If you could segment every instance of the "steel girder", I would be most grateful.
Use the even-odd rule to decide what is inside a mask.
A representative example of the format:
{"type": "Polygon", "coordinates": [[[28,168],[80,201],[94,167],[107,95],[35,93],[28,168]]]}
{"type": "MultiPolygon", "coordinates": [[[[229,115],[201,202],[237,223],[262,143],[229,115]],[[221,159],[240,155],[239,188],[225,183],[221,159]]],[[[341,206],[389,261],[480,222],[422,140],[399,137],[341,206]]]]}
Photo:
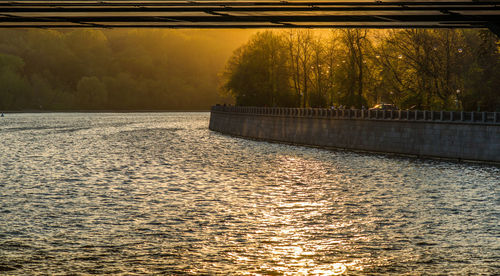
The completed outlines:
{"type": "Polygon", "coordinates": [[[110,0],[104,1],[82,0],[77,1],[65,0],[52,1],[34,0],[0,1],[0,28],[25,28],[29,27],[52,28],[102,27],[107,28],[138,27],[197,28],[334,28],[349,27],[372,28],[489,28],[498,33],[500,22],[500,1],[174,1],[158,0],[144,1],[110,0]]]}

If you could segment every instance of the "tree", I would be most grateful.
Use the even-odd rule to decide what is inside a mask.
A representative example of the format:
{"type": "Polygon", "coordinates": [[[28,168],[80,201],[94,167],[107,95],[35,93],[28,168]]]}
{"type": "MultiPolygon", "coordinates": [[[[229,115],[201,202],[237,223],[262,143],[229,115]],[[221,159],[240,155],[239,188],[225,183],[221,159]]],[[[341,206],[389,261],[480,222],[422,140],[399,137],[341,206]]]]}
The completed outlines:
{"type": "Polygon", "coordinates": [[[81,78],[77,85],[77,95],[80,102],[81,106],[87,109],[96,109],[101,107],[106,106],[108,98],[107,91],[105,86],[95,75],[90,77],[85,77],[81,78]]]}
{"type": "Polygon", "coordinates": [[[368,32],[366,29],[344,29],[341,33],[341,40],[344,47],[344,57],[342,66],[346,72],[344,77],[341,81],[341,86],[344,93],[342,102],[348,106],[354,106],[360,109],[362,105],[366,105],[366,100],[364,97],[364,87],[366,80],[365,72],[367,61],[365,57],[365,53],[369,47],[368,32]]]}
{"type": "Polygon", "coordinates": [[[20,58],[12,55],[0,54],[0,82],[2,85],[0,89],[0,108],[4,110],[22,108],[33,108],[33,104],[30,100],[31,92],[30,94],[31,88],[28,80],[24,77],[22,72],[26,63],[20,58]]]}
{"type": "Polygon", "coordinates": [[[284,42],[281,36],[276,35],[270,31],[257,34],[251,38],[250,42],[238,49],[229,60],[224,76],[225,78],[223,89],[234,96],[238,105],[271,106],[294,106],[295,101],[294,97],[290,92],[289,80],[290,76],[287,66],[287,54],[284,42]]]}
{"type": "Polygon", "coordinates": [[[310,97],[309,92],[311,73],[313,68],[312,55],[313,33],[309,30],[290,30],[287,36],[287,40],[289,60],[289,66],[291,73],[292,81],[296,94],[299,99],[299,105],[303,107],[310,107],[309,100],[310,97]]]}

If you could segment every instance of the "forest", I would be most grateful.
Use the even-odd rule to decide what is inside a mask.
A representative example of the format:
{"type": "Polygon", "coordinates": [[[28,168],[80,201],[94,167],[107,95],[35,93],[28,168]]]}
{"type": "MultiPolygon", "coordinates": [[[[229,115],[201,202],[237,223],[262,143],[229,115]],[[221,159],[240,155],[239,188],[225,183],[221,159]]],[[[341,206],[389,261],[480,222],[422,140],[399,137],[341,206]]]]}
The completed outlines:
{"type": "Polygon", "coordinates": [[[317,107],[339,106],[359,108],[370,107],[378,103],[391,103],[402,109],[435,110],[465,110],[500,111],[500,63],[499,38],[487,30],[465,29],[413,29],[391,30],[336,29],[325,31],[301,30],[267,31],[254,34],[247,43],[235,50],[228,62],[222,77],[222,90],[235,99],[237,105],[246,106],[317,107]]]}
{"type": "Polygon", "coordinates": [[[14,30],[0,30],[0,111],[103,110],[205,110],[217,103],[234,103],[238,105],[302,107],[324,107],[333,105],[358,108],[372,106],[377,103],[392,103],[403,109],[430,109],[500,111],[500,58],[498,37],[486,30],[456,29],[419,29],[385,30],[348,29],[318,30],[300,29],[256,31],[250,30],[174,30],[156,29],[14,30]]]}
{"type": "Polygon", "coordinates": [[[218,76],[233,51],[247,40],[250,32],[243,30],[197,30],[129,29],[113,30],[97,29],[75,30],[11,30],[5,29],[0,31],[0,111],[79,110],[208,110],[212,104],[230,100],[222,98],[218,90],[220,85],[218,76]]]}

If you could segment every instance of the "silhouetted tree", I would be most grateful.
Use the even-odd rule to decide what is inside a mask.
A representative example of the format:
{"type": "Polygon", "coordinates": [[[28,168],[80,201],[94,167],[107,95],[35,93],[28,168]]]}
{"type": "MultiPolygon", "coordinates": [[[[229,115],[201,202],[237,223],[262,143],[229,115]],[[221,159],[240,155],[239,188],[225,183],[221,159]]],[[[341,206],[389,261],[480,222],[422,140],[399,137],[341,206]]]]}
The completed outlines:
{"type": "Polygon", "coordinates": [[[222,88],[234,96],[238,105],[275,106],[294,106],[296,102],[294,96],[291,92],[289,80],[290,76],[287,64],[288,58],[284,40],[281,36],[277,35],[270,31],[256,34],[249,43],[238,49],[231,58],[228,63],[225,75],[226,82],[222,88]]]}

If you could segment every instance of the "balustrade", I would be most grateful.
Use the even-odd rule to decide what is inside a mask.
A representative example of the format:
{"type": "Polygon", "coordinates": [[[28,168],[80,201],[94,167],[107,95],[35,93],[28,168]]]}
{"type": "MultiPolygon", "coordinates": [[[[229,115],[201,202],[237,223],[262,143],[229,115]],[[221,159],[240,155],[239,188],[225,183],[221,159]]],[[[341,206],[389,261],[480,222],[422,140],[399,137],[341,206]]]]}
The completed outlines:
{"type": "Polygon", "coordinates": [[[226,106],[217,105],[210,109],[215,112],[227,112],[276,116],[299,117],[316,117],[338,119],[364,120],[421,121],[448,122],[487,123],[500,124],[500,112],[486,112],[442,111],[408,110],[365,110],[343,109],[307,108],[252,107],[230,106],[226,106]]]}

